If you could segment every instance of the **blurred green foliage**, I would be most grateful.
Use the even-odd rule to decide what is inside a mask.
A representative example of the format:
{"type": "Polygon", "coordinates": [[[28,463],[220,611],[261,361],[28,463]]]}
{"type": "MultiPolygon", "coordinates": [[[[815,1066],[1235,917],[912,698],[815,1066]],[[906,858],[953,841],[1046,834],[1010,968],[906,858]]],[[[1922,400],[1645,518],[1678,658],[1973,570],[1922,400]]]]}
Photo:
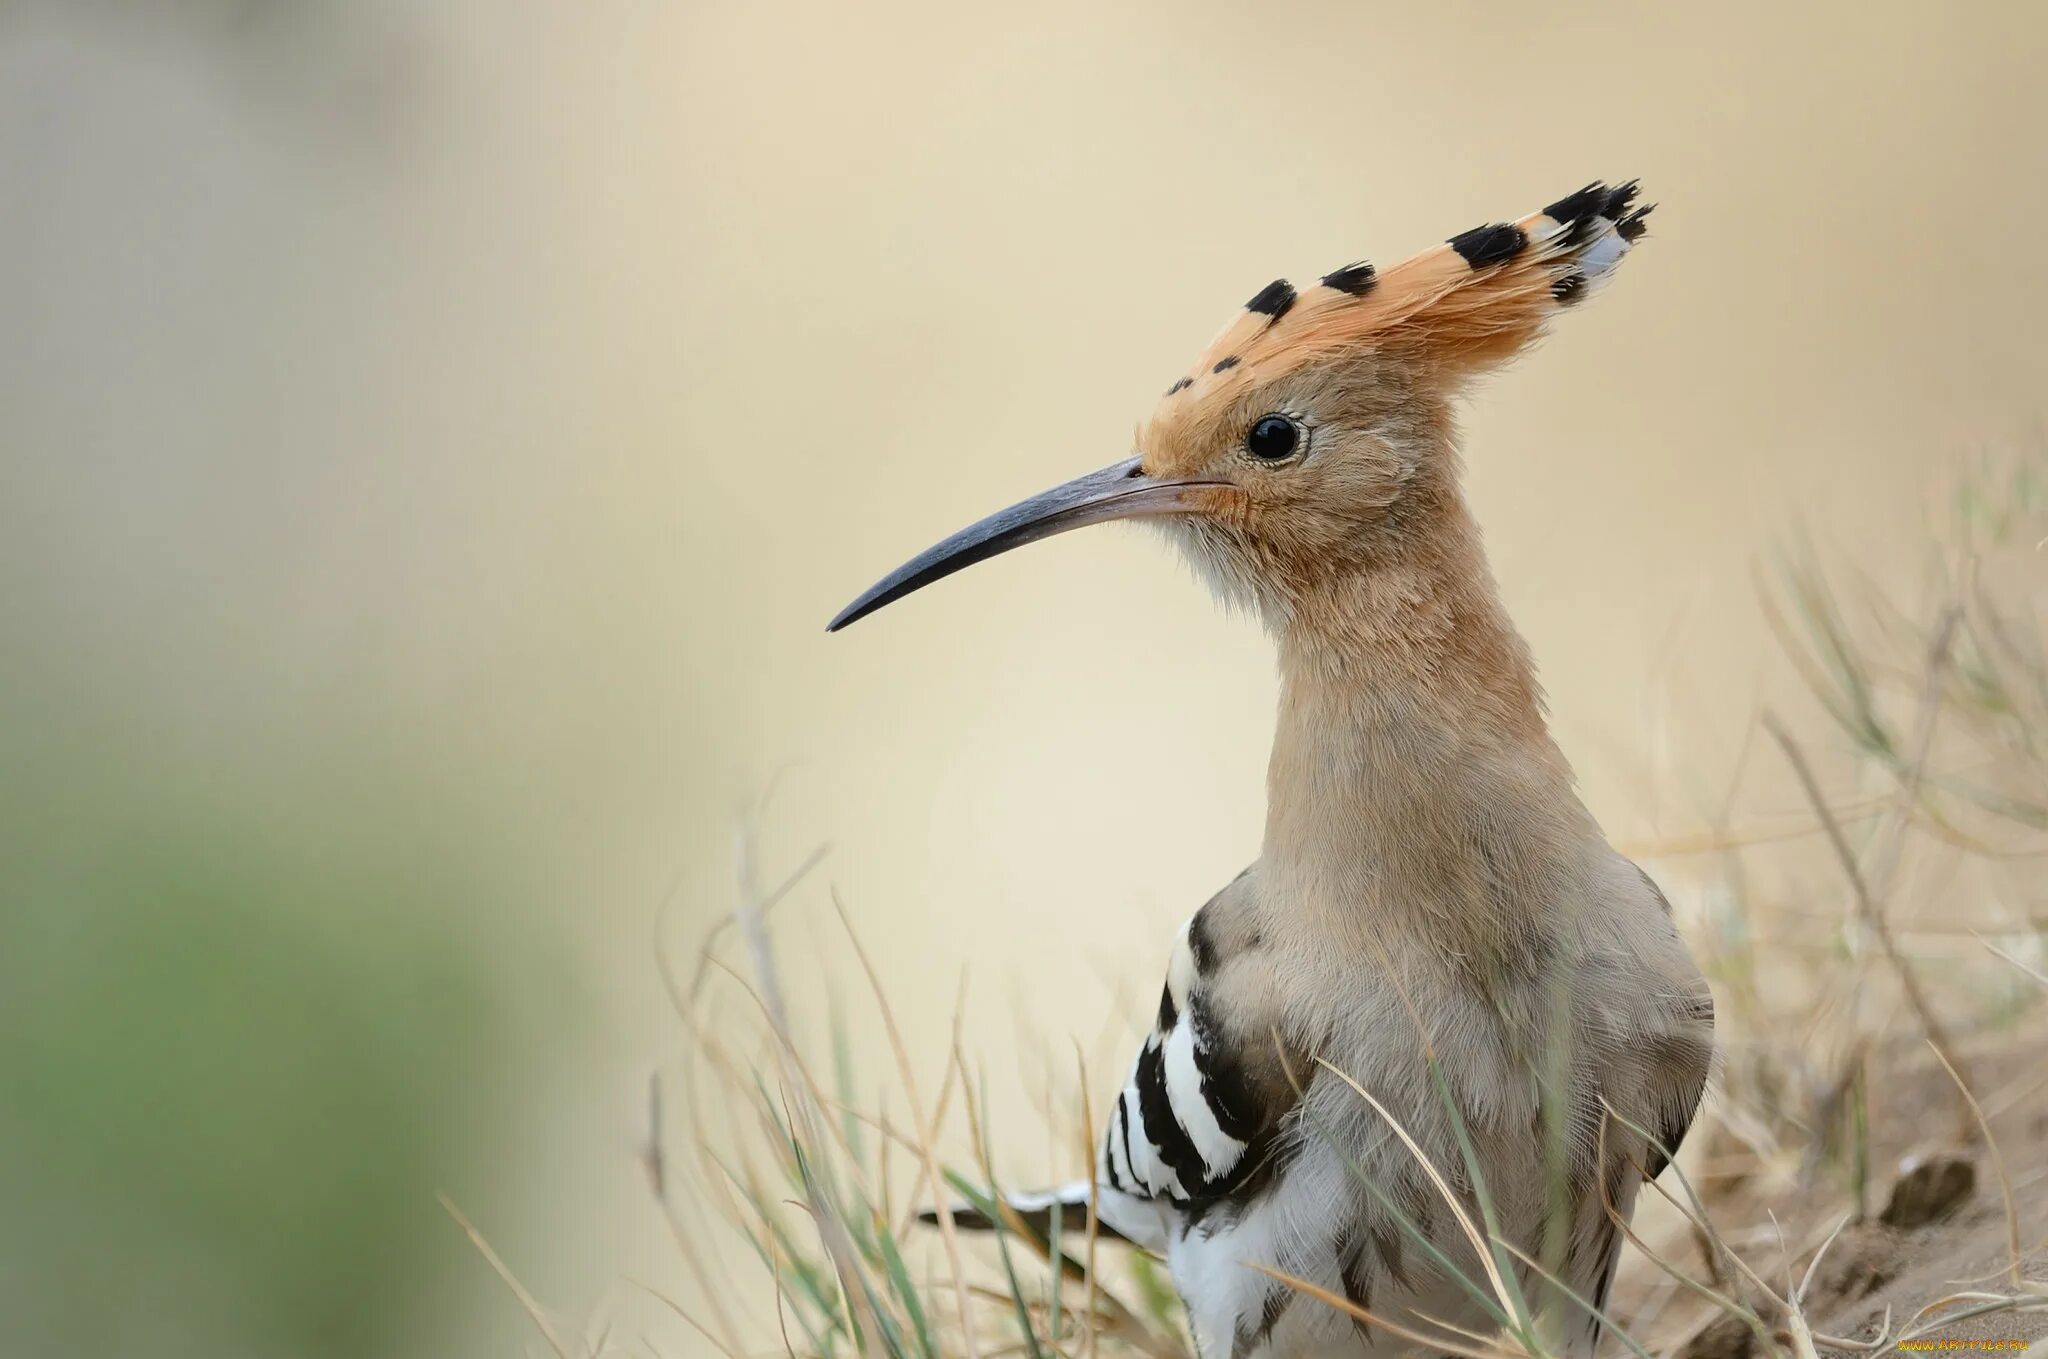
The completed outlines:
{"type": "Polygon", "coordinates": [[[0,804],[14,815],[0,845],[7,867],[0,1003],[0,1354],[343,1355],[413,1352],[429,1326],[447,1323],[449,1270],[475,1266],[432,1197],[459,1168],[487,1157],[502,1122],[533,1101],[535,1007],[518,989],[540,963],[531,934],[490,919],[492,869],[459,854],[403,850],[404,810],[348,811],[314,795],[294,806],[299,833],[280,833],[275,809],[210,805],[192,790],[97,779],[99,802],[30,803],[19,783],[0,804]]]}

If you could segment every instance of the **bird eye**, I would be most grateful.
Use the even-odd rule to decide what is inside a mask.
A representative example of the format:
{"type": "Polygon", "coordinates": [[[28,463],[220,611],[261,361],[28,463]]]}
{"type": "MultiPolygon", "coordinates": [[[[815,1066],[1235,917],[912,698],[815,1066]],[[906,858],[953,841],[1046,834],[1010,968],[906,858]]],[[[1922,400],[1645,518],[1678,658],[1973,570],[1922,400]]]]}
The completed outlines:
{"type": "Polygon", "coordinates": [[[1255,421],[1248,431],[1245,440],[1245,449],[1250,456],[1260,461],[1275,462],[1286,459],[1295,453],[1299,447],[1301,431],[1296,421],[1280,414],[1268,414],[1255,421]]]}

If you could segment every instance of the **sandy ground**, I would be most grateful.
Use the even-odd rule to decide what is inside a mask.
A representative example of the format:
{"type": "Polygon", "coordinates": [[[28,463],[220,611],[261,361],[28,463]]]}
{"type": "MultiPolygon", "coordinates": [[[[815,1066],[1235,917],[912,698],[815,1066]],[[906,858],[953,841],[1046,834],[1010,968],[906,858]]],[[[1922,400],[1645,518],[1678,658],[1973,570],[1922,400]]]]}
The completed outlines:
{"type": "MultiPolygon", "coordinates": [[[[1843,1226],[1805,1286],[1804,1309],[1816,1335],[1865,1342],[1880,1336],[1888,1307],[1896,1329],[1929,1303],[1963,1291],[2009,1292],[2013,1234],[1998,1165],[2010,1186],[2022,1278],[2048,1280],[2048,1065],[2033,1038],[1972,1059],[1968,1070],[1988,1117],[1995,1149],[1955,1134],[1969,1117],[1948,1077],[1926,1052],[1902,1058],[1871,1109],[1872,1166],[1868,1217],[1843,1226]]],[[[1803,1185],[1796,1170],[1779,1178],[1760,1173],[1717,1179],[1711,1171],[1717,1160],[1757,1162],[1718,1127],[1711,1129],[1700,1188],[1717,1231],[1781,1297],[1789,1296],[1829,1234],[1851,1209],[1850,1192],[1840,1172],[1821,1171],[1803,1185]]],[[[1656,1351],[1690,1359],[1748,1359],[1757,1349],[1753,1332],[1678,1285],[1638,1252],[1629,1255],[1617,1284],[1616,1309],[1656,1351]]],[[[1922,1351],[2016,1351],[2048,1334],[2048,1311],[1998,1313],[1945,1324],[1928,1336],[1922,1351]]],[[[1688,1275],[1712,1281],[1701,1243],[1665,1205],[1652,1205],[1638,1222],[1647,1239],[1688,1275]]],[[[1784,1317],[1755,1287],[1728,1284],[1775,1326],[1784,1317]]],[[[1820,1343],[1820,1353],[1851,1353],[1820,1343]]]]}

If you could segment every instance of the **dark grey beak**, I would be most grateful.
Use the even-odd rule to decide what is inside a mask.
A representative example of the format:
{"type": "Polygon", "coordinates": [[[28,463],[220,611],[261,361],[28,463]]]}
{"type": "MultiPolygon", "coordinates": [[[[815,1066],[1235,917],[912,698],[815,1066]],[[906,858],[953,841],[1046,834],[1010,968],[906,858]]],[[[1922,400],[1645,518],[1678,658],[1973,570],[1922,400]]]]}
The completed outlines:
{"type": "Polygon", "coordinates": [[[828,623],[827,632],[835,631],[947,575],[1022,545],[1087,525],[1118,519],[1199,512],[1215,503],[1201,493],[1230,487],[1228,482],[1159,479],[1146,476],[1135,456],[1053,488],[996,513],[955,534],[905,563],[866,591],[828,623]]]}

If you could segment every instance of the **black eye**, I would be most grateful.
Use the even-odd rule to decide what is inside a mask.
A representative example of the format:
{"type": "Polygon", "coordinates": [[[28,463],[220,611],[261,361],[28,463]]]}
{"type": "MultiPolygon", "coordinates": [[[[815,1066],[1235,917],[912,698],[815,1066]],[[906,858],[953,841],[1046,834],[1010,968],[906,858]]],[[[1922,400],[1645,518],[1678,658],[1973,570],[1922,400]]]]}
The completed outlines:
{"type": "Polygon", "coordinates": [[[1295,421],[1279,414],[1268,414],[1255,421],[1246,435],[1245,448],[1252,457],[1264,461],[1277,461],[1290,457],[1297,449],[1301,432],[1295,421]]]}

